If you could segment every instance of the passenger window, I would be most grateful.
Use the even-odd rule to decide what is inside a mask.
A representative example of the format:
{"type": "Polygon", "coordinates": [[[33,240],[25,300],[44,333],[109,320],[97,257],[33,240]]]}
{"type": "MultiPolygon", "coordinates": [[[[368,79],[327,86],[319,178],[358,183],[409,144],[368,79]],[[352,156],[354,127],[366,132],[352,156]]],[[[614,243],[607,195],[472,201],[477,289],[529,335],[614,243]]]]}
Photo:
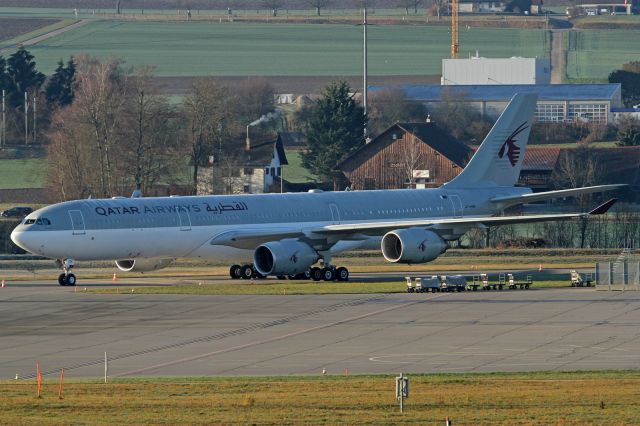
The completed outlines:
{"type": "Polygon", "coordinates": [[[46,218],[42,218],[42,220],[43,224],[48,226],[51,225],[51,221],[50,220],[46,218]]]}

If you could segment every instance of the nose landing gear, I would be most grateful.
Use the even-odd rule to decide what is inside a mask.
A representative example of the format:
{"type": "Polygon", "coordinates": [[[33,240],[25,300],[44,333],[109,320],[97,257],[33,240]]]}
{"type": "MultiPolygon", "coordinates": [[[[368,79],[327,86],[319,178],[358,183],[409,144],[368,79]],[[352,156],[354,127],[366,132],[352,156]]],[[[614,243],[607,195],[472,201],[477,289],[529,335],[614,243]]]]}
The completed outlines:
{"type": "Polygon", "coordinates": [[[64,286],[76,286],[76,276],[69,271],[74,267],[74,263],[73,259],[64,259],[61,263],[62,268],[64,272],[59,275],[58,280],[59,285],[64,286]]]}

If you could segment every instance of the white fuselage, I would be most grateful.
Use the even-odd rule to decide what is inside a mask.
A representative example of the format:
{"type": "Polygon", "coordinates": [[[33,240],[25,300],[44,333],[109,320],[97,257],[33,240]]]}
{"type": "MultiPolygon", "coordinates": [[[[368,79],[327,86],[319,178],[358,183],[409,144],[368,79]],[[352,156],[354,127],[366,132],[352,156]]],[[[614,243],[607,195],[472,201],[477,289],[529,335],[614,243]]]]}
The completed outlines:
{"type": "MultiPolygon", "coordinates": [[[[157,198],[125,198],[71,201],[46,207],[31,214],[12,233],[13,242],[31,252],[55,259],[102,260],[191,257],[242,262],[252,258],[253,248],[245,247],[239,248],[215,242],[220,236],[230,232],[240,232],[247,234],[299,232],[308,236],[318,250],[326,250],[333,253],[360,248],[375,248],[381,237],[373,233],[355,238],[328,238],[314,236],[312,231],[326,225],[363,223],[414,219],[483,216],[491,216],[500,211],[488,200],[492,197],[530,192],[526,188],[494,187],[489,189],[457,190],[437,189],[337,192],[222,196],[167,197],[157,198]]],[[[457,238],[469,228],[459,227],[451,230],[448,240],[457,238]]]]}

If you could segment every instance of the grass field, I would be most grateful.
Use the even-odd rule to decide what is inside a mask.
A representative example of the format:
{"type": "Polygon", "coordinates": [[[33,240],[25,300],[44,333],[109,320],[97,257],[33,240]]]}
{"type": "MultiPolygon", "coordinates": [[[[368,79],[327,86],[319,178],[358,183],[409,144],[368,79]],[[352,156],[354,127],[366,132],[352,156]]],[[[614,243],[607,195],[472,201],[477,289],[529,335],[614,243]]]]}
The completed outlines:
{"type": "MultiPolygon", "coordinates": [[[[87,53],[104,58],[114,56],[124,59],[127,65],[157,65],[157,74],[162,76],[213,75],[357,75],[361,73],[361,27],[353,25],[325,25],[197,22],[185,23],[98,21],[47,40],[31,48],[41,70],[46,73],[51,73],[59,59],[82,53],[87,53]]],[[[439,74],[441,70],[440,59],[449,56],[450,35],[447,27],[434,27],[385,25],[370,27],[369,50],[369,72],[373,75],[406,75],[439,74]]],[[[461,32],[461,57],[478,51],[484,56],[545,56],[545,31],[535,30],[472,28],[461,32]]]]}
{"type": "Polygon", "coordinates": [[[446,415],[457,425],[585,425],[627,425],[640,423],[640,408],[638,404],[640,375],[637,371],[563,373],[554,372],[528,373],[410,375],[410,397],[405,403],[405,412],[400,416],[394,391],[395,383],[393,376],[359,376],[271,377],[134,379],[116,380],[108,384],[68,381],[63,388],[63,399],[58,399],[58,384],[56,380],[45,381],[41,399],[37,400],[35,381],[18,383],[8,382],[0,383],[2,423],[7,424],[294,424],[443,424],[446,415]]]}
{"type": "Polygon", "coordinates": [[[593,29],[587,30],[571,31],[567,33],[567,75],[570,80],[589,81],[605,81],[611,72],[622,67],[624,63],[640,60],[640,29],[616,30],[612,29],[602,30],[593,29]]]}
{"type": "Polygon", "coordinates": [[[287,174],[283,177],[288,181],[294,183],[302,183],[316,180],[320,181],[317,177],[312,175],[309,171],[302,166],[302,160],[300,151],[292,151],[288,150],[286,153],[287,159],[289,164],[285,167],[283,173],[287,174]]]}
{"type": "Polygon", "coordinates": [[[41,188],[45,185],[47,161],[44,159],[19,159],[11,160],[5,159],[0,161],[0,189],[18,189],[41,188]]]}

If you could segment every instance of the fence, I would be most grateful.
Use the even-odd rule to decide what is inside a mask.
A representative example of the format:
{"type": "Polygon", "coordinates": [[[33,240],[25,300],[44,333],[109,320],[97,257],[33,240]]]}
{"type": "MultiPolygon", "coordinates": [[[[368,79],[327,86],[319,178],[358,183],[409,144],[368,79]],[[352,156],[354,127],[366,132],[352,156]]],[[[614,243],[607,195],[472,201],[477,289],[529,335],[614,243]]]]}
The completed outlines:
{"type": "Polygon", "coordinates": [[[624,261],[622,262],[600,262],[596,263],[596,288],[600,290],[640,290],[640,261],[624,261]]]}

